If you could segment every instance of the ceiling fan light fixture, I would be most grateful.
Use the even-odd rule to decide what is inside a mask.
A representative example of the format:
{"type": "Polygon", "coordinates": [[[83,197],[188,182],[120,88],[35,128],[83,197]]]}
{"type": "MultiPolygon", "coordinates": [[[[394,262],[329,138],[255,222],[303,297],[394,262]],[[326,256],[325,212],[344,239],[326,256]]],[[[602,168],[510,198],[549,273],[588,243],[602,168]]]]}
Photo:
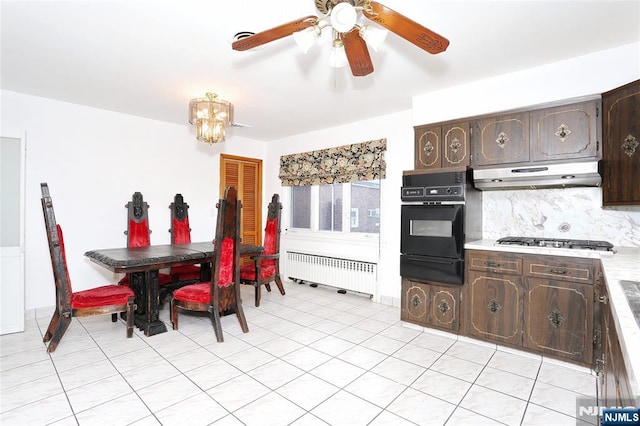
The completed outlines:
{"type": "Polygon", "coordinates": [[[293,37],[296,43],[303,53],[307,53],[310,48],[315,44],[320,35],[320,31],[319,26],[315,25],[293,33],[293,37]]]}
{"type": "Polygon", "coordinates": [[[388,31],[386,30],[365,25],[359,29],[360,38],[361,36],[373,50],[377,52],[378,49],[382,44],[386,38],[388,31]]]}
{"type": "Polygon", "coordinates": [[[332,8],[330,12],[330,22],[334,30],[340,33],[345,33],[351,30],[354,26],[357,20],[357,14],[355,9],[350,3],[342,2],[344,3],[339,3],[332,8]]]}
{"type": "Polygon", "coordinates": [[[348,60],[346,54],[343,43],[340,39],[337,38],[333,40],[332,47],[330,53],[330,66],[334,68],[340,68],[345,66],[348,64],[348,60]]]}
{"type": "Polygon", "coordinates": [[[226,136],[225,132],[225,128],[233,124],[233,115],[234,111],[233,106],[229,101],[223,100],[218,98],[217,94],[208,92],[204,98],[195,98],[190,101],[189,108],[189,123],[196,126],[196,136],[197,140],[211,144],[224,141],[226,136]]]}

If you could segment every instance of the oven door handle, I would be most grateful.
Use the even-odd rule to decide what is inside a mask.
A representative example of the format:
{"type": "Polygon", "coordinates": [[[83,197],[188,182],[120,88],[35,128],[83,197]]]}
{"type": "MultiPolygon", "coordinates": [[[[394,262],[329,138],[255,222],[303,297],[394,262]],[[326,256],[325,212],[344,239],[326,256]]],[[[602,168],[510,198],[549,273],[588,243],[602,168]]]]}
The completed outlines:
{"type": "Polygon", "coordinates": [[[460,260],[461,259],[449,258],[439,258],[424,256],[413,255],[407,254],[403,254],[404,257],[409,260],[422,261],[428,260],[428,262],[432,263],[451,264],[455,263],[455,262],[460,260]]]}

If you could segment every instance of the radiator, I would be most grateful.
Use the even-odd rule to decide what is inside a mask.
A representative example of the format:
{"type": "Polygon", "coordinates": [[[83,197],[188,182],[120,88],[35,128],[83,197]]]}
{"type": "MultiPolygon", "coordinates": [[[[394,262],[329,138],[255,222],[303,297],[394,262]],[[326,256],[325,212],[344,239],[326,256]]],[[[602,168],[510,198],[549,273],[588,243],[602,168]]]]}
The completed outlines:
{"type": "Polygon", "coordinates": [[[295,281],[305,281],[334,287],[355,292],[373,295],[377,281],[377,264],[363,261],[330,257],[298,252],[287,252],[287,269],[289,278],[295,281]]]}

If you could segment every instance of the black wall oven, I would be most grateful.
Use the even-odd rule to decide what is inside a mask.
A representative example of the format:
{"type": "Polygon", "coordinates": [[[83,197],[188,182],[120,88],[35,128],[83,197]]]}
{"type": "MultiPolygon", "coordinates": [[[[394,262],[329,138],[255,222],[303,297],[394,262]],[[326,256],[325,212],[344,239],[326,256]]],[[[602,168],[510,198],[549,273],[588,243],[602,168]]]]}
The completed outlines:
{"type": "Polygon", "coordinates": [[[464,242],[481,238],[481,193],[473,189],[469,178],[471,173],[463,170],[429,173],[424,171],[406,172],[403,176],[401,216],[401,243],[400,272],[403,277],[425,281],[431,281],[455,284],[462,284],[464,280],[464,242]]]}

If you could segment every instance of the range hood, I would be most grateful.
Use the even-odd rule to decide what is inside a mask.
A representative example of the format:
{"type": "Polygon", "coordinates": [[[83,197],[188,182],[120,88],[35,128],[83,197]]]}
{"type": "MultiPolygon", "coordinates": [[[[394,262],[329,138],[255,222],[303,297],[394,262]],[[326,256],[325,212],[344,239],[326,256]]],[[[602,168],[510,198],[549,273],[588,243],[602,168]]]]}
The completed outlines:
{"type": "Polygon", "coordinates": [[[474,186],[480,190],[534,189],[547,188],[582,187],[600,187],[602,180],[598,170],[598,161],[592,161],[588,162],[577,162],[554,164],[533,165],[480,169],[473,169],[474,186]]]}

